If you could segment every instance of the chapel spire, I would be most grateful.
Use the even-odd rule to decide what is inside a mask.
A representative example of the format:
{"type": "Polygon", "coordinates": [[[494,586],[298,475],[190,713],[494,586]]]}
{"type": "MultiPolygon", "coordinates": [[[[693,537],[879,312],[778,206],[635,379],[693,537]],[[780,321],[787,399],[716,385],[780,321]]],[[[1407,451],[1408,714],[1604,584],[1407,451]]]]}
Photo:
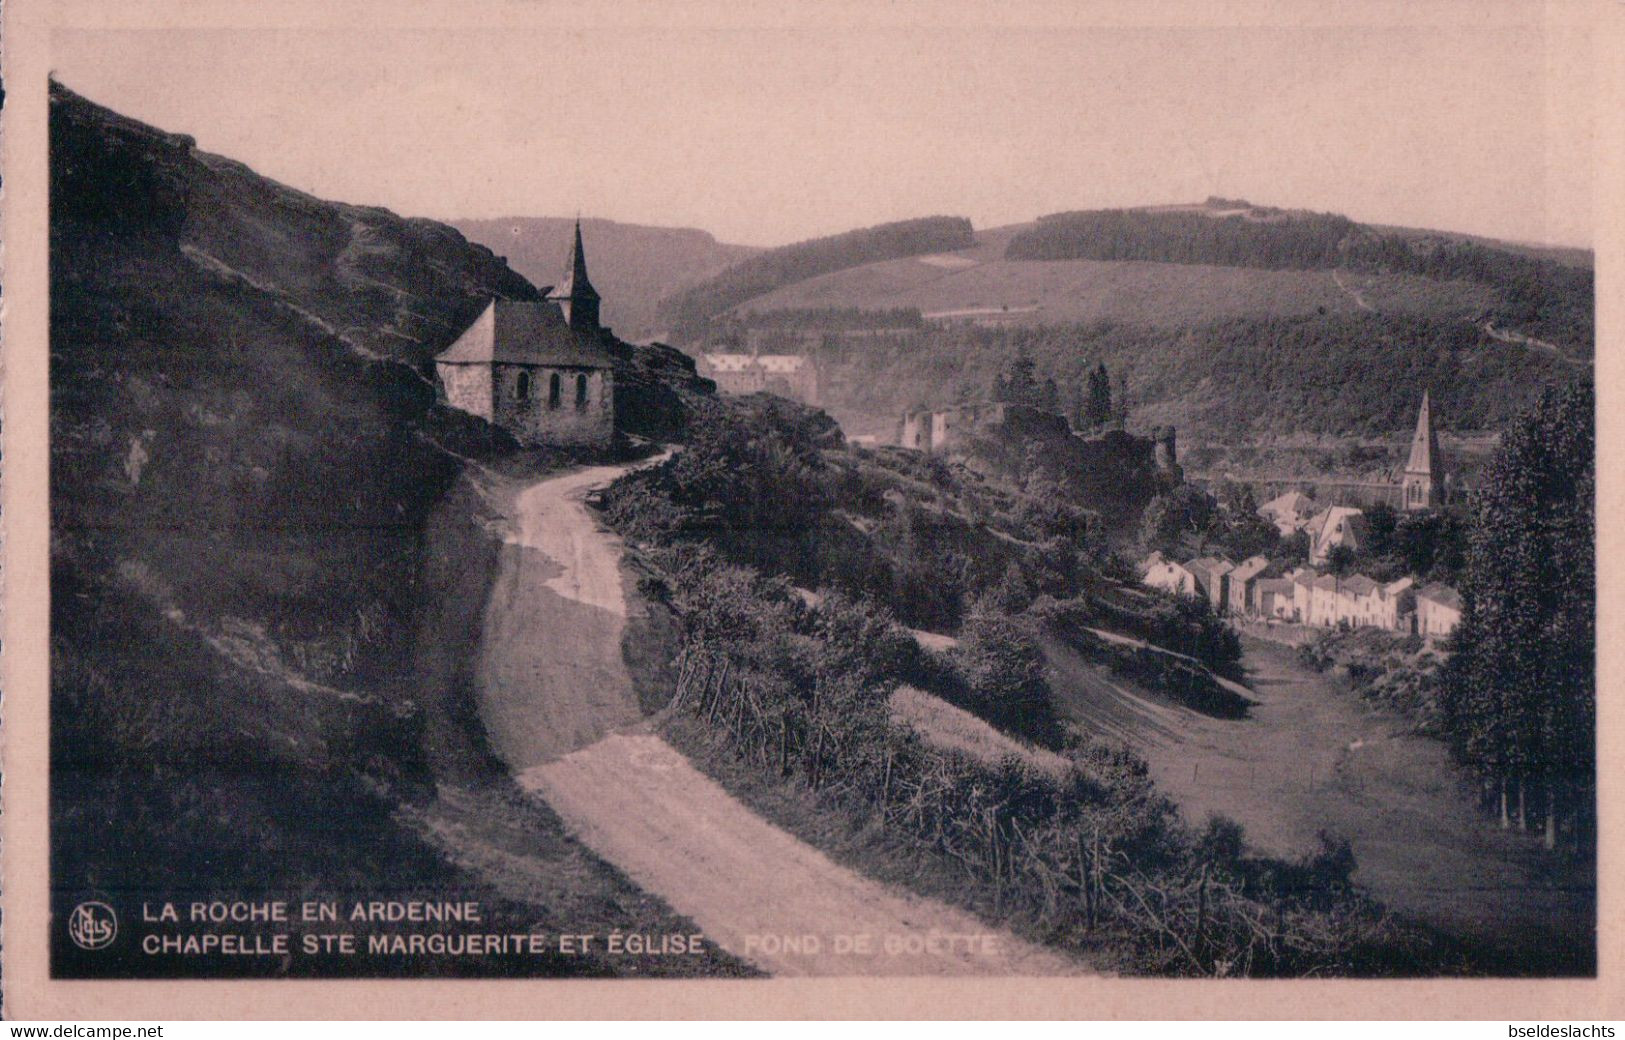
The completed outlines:
{"type": "Polygon", "coordinates": [[[1429,393],[1424,390],[1403,479],[1404,510],[1434,509],[1442,502],[1443,473],[1436,432],[1432,421],[1429,393]]]}
{"type": "Polygon", "coordinates": [[[562,282],[547,297],[559,305],[570,328],[596,333],[600,329],[599,316],[601,298],[591,283],[587,271],[580,220],[576,218],[573,242],[562,282]]]}

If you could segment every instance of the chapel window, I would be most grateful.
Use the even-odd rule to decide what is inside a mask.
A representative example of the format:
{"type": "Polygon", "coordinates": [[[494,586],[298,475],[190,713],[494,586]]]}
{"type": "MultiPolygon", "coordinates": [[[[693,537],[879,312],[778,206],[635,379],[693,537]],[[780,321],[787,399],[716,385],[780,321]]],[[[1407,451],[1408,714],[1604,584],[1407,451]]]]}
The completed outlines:
{"type": "Polygon", "coordinates": [[[561,376],[556,372],[550,375],[549,386],[548,404],[550,408],[554,408],[558,407],[561,399],[561,376]]]}

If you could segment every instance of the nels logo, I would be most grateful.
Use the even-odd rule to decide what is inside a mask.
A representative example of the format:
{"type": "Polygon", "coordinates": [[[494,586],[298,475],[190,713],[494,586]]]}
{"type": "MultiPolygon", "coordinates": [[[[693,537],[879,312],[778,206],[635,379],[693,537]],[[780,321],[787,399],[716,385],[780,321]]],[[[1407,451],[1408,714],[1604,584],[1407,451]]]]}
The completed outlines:
{"type": "Polygon", "coordinates": [[[68,933],[71,940],[84,950],[98,950],[109,946],[117,936],[118,926],[116,914],[111,907],[102,902],[88,901],[75,907],[68,919],[68,933]]]}

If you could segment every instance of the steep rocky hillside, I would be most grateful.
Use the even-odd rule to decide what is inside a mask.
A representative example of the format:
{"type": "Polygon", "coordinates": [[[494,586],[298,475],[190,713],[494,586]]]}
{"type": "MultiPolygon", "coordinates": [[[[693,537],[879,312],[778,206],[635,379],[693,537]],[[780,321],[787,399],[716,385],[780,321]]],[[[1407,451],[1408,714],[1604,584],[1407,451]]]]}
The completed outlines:
{"type": "MultiPolygon", "coordinates": [[[[641,340],[657,333],[656,306],[661,299],[715,275],[730,264],[759,252],[759,248],[718,242],[710,233],[698,229],[643,226],[600,219],[582,219],[583,234],[595,287],[603,294],[602,319],[624,339],[641,340]]],[[[483,220],[454,220],[449,223],[473,241],[489,247],[538,287],[554,284],[560,278],[575,222],[568,218],[515,217],[483,220]]]]}
{"type": "MultiPolygon", "coordinates": [[[[425,543],[451,544],[474,610],[495,550],[470,479],[486,472],[480,461],[514,465],[512,439],[478,420],[439,405],[426,366],[492,298],[533,299],[537,290],[490,253],[444,225],[314,199],[52,85],[51,103],[52,768],[54,886],[69,907],[88,890],[123,907],[155,895],[373,891],[383,878],[405,890],[455,890],[502,903],[399,820],[428,813],[439,780],[484,776],[483,742],[452,688],[425,685],[416,638],[448,577],[425,543]]],[[[618,348],[634,428],[681,426],[685,395],[702,388],[676,352],[618,348]]],[[[567,877],[635,907],[640,896],[569,843],[545,810],[508,821],[527,849],[558,849],[567,877]]],[[[610,971],[599,961],[495,963],[477,958],[453,964],[424,959],[397,970],[487,973],[610,971]]],[[[229,964],[224,971],[317,971],[320,962],[229,964]]],[[[556,906],[513,907],[509,909],[543,928],[556,906]]],[[[113,971],[164,972],[165,965],[135,955],[113,971]]],[[[442,657],[466,653],[454,627],[433,650],[442,657]]],[[[102,972],[123,954],[98,955],[102,972]]]]}

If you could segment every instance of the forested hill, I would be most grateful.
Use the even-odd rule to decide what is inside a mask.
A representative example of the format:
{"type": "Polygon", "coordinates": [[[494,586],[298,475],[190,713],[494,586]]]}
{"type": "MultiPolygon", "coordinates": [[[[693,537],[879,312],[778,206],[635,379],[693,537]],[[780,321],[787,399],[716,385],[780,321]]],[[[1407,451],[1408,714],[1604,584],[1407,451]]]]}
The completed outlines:
{"type": "Polygon", "coordinates": [[[825,402],[850,426],[874,415],[871,430],[885,434],[902,408],[985,399],[1011,358],[1026,354],[1040,380],[1054,379],[1062,411],[1075,415],[1093,367],[1105,363],[1116,395],[1125,392],[1130,429],[1174,424],[1184,440],[1241,444],[1274,437],[1387,438],[1406,442],[1422,389],[1431,391],[1436,419],[1444,431],[1498,431],[1538,398],[1544,387],[1590,380],[1590,369],[1545,351],[1521,349],[1493,341],[1468,323],[1427,317],[1341,314],[1229,319],[1175,329],[1107,322],[1045,326],[994,326],[961,324],[918,335],[898,334],[837,341],[815,348],[825,402]]]}
{"type": "Polygon", "coordinates": [[[1047,216],[1010,238],[1004,256],[1011,260],[1141,261],[1279,270],[1343,269],[1366,274],[1411,275],[1438,281],[1462,281],[1487,287],[1498,297],[1483,316],[1532,336],[1587,351],[1594,335],[1592,313],[1594,280],[1591,268],[1562,262],[1560,252],[1542,255],[1458,236],[1412,231],[1386,232],[1362,226],[1340,215],[1278,210],[1237,201],[1211,199],[1203,206],[1073,212],[1047,216]]]}
{"type": "MultiPolygon", "coordinates": [[[[640,340],[656,332],[656,306],[661,299],[713,276],[730,264],[760,252],[759,248],[718,242],[710,233],[698,229],[645,226],[600,219],[581,220],[592,281],[603,296],[602,317],[622,338],[640,340]]],[[[571,241],[575,221],[566,218],[514,217],[483,220],[457,220],[449,222],[471,240],[492,248],[517,271],[539,287],[559,281],[571,241]]]]}
{"type": "Polygon", "coordinates": [[[784,286],[816,276],[886,260],[964,249],[974,245],[971,223],[963,218],[942,216],[890,223],[775,248],[734,264],[712,278],[662,301],[659,310],[660,320],[670,329],[692,328],[742,302],[784,286]]]}

